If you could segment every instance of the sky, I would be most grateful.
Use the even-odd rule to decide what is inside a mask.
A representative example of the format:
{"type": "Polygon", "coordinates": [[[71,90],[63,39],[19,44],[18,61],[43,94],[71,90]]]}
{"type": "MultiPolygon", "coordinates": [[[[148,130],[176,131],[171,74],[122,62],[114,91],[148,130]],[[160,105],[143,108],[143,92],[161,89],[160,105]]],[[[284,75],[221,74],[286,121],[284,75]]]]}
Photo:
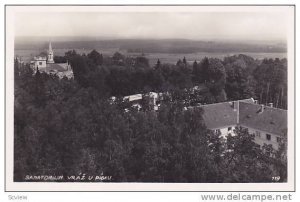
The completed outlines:
{"type": "Polygon", "coordinates": [[[278,40],[282,41],[286,40],[287,34],[287,17],[285,13],[281,12],[163,12],[119,12],[115,13],[109,12],[24,12],[15,14],[15,37],[33,36],[36,37],[42,36],[51,37],[87,37],[129,39],[174,39],[174,38],[198,40],[278,40]]]}

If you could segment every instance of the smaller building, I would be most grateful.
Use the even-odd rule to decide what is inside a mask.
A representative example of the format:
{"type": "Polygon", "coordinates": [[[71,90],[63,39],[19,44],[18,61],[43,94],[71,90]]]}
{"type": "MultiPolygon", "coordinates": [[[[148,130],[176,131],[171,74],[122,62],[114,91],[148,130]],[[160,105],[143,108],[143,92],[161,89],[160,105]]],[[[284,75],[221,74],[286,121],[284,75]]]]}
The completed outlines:
{"type": "Polygon", "coordinates": [[[155,92],[150,92],[146,94],[145,95],[145,96],[149,103],[149,105],[151,109],[156,111],[158,110],[160,105],[159,102],[159,94],[155,92]]]}
{"type": "Polygon", "coordinates": [[[32,62],[31,60],[31,66],[35,71],[38,67],[38,69],[44,71],[42,70],[46,70],[47,64],[47,57],[40,56],[36,56],[36,58],[35,56],[32,62]]]}
{"type": "MultiPolygon", "coordinates": [[[[127,102],[131,105],[129,106],[135,108],[140,111],[145,103],[150,107],[150,111],[151,110],[157,111],[159,108],[159,94],[155,92],[148,92],[150,93],[142,94],[137,94],[126,96],[123,97],[123,101],[126,102],[127,102]]],[[[110,102],[113,103],[116,101],[116,96],[115,98],[114,96],[110,98],[110,102]]],[[[129,109],[125,110],[128,111],[128,110],[129,109]]]]}
{"type": "Polygon", "coordinates": [[[130,103],[131,107],[133,107],[137,109],[138,110],[140,110],[142,108],[142,104],[141,104],[143,97],[143,95],[141,94],[133,94],[135,95],[131,95],[123,97],[124,102],[125,101],[128,101],[130,103]]]}

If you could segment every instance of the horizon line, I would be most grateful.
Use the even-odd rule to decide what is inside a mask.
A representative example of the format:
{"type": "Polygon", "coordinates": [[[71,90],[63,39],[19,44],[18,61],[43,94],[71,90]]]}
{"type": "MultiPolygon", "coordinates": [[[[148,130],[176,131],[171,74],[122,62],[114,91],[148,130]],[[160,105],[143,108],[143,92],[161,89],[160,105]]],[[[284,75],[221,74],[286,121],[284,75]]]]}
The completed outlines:
{"type": "Polygon", "coordinates": [[[287,40],[281,39],[244,39],[224,38],[210,38],[212,39],[206,38],[199,39],[183,38],[171,38],[173,37],[167,38],[154,38],[148,37],[150,38],[144,37],[115,37],[95,36],[69,36],[65,35],[67,36],[15,36],[14,38],[18,40],[23,39],[30,39],[41,40],[41,39],[50,41],[49,40],[54,41],[51,39],[64,39],[68,38],[73,39],[82,40],[84,39],[92,41],[93,40],[154,40],[158,41],[163,40],[177,40],[188,41],[217,42],[227,42],[225,41],[232,42],[242,42],[246,43],[257,42],[278,42],[282,43],[287,44],[287,40]]]}

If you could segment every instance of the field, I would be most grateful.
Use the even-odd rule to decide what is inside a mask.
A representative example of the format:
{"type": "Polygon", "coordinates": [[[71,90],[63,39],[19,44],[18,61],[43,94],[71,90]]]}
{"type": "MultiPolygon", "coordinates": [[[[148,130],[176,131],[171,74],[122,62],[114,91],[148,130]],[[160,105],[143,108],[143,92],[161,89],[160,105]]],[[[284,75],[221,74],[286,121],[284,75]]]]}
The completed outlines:
{"type": "MultiPolygon", "coordinates": [[[[255,52],[234,52],[230,53],[214,52],[198,52],[196,53],[184,53],[186,54],[178,53],[148,53],[144,54],[149,60],[150,65],[152,66],[156,63],[159,58],[162,63],[169,63],[173,64],[184,57],[186,57],[187,61],[190,63],[194,62],[195,60],[198,61],[205,57],[212,57],[222,59],[227,56],[238,54],[244,54],[254,58],[254,59],[275,58],[285,58],[287,53],[281,53],[275,52],[277,53],[255,52]]],[[[35,56],[42,52],[48,51],[45,49],[36,50],[32,49],[15,49],[15,56],[22,57],[22,61],[29,62],[35,56]]],[[[97,49],[97,51],[101,53],[105,56],[111,56],[117,51],[118,51],[127,56],[135,56],[142,55],[139,53],[129,53],[118,49],[109,48],[111,49],[97,49]]],[[[65,52],[72,49],[54,49],[54,55],[63,56],[65,52]]],[[[91,49],[74,49],[79,53],[83,54],[83,53],[87,54],[93,50],[91,49]]]]}
{"type": "MultiPolygon", "coordinates": [[[[149,60],[151,66],[155,64],[159,58],[162,63],[169,63],[174,64],[180,59],[186,58],[188,62],[198,61],[205,57],[213,57],[221,59],[227,56],[238,54],[244,54],[252,57],[256,59],[271,58],[282,58],[286,57],[286,46],[284,42],[260,41],[249,41],[245,42],[237,41],[201,41],[178,39],[167,39],[163,40],[145,39],[134,39],[98,40],[87,38],[82,39],[76,38],[54,38],[52,41],[52,47],[54,51],[54,55],[63,56],[68,51],[73,49],[80,54],[84,53],[86,54],[90,52],[94,49],[106,56],[112,56],[117,51],[127,56],[136,56],[144,54],[149,60]]],[[[47,52],[49,41],[45,38],[16,38],[15,43],[15,56],[21,56],[24,61],[28,62],[35,56],[42,52],[47,52]]]]}

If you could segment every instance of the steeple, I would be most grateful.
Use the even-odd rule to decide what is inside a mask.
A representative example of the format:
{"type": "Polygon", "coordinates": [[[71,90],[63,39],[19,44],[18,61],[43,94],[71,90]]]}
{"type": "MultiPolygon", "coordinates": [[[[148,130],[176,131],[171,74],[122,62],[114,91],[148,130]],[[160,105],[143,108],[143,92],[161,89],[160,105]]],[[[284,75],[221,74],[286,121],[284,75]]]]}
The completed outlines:
{"type": "Polygon", "coordinates": [[[49,45],[48,56],[47,63],[54,63],[53,56],[53,52],[51,42],[50,40],[49,45]]]}
{"type": "Polygon", "coordinates": [[[49,43],[49,52],[53,52],[52,49],[51,40],[49,43]]]}

